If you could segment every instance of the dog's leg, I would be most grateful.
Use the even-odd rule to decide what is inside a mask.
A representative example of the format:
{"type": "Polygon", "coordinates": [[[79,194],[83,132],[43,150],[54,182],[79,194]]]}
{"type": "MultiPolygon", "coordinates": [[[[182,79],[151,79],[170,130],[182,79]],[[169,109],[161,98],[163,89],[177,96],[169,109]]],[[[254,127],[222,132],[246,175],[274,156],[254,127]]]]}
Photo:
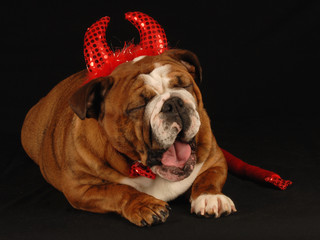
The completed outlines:
{"type": "Polygon", "coordinates": [[[233,202],[230,198],[222,194],[222,189],[227,177],[227,168],[225,160],[220,150],[221,149],[217,149],[217,153],[207,160],[204,166],[205,170],[196,178],[192,186],[190,199],[191,203],[191,213],[195,213],[198,215],[207,217],[211,216],[215,216],[217,218],[221,216],[221,214],[229,214],[233,212],[237,211],[233,202]]]}
{"type": "Polygon", "coordinates": [[[76,192],[73,196],[70,191],[66,191],[66,196],[71,205],[75,208],[98,213],[116,212],[120,214],[131,222],[139,226],[148,226],[166,221],[169,214],[170,207],[167,203],[144,193],[140,192],[129,186],[113,183],[110,183],[102,185],[82,186],[78,188],[73,188],[72,194],[76,192]]]}

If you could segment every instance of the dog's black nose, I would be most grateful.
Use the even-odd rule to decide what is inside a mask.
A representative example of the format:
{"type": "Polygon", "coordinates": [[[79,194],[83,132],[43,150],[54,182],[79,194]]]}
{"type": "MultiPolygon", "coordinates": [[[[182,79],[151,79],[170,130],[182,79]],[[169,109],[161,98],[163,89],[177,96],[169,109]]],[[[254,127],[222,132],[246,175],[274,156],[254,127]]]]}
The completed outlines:
{"type": "Polygon", "coordinates": [[[165,101],[162,107],[161,112],[166,113],[175,113],[179,114],[183,110],[184,106],[184,103],[182,99],[178,97],[173,97],[165,101]]]}
{"type": "Polygon", "coordinates": [[[172,97],[165,101],[162,107],[161,112],[165,114],[165,120],[170,123],[176,122],[179,126],[180,125],[183,130],[182,131],[189,129],[191,122],[189,114],[189,108],[187,107],[182,99],[178,97],[172,97]]]}

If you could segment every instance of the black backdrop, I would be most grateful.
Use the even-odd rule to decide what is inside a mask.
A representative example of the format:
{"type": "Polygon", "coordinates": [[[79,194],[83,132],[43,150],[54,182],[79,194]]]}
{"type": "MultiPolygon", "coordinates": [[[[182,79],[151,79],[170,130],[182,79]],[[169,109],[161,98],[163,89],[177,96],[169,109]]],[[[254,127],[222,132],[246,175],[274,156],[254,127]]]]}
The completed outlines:
{"type": "Polygon", "coordinates": [[[117,1],[51,1],[1,2],[1,96],[2,108],[0,172],[0,239],[125,239],[127,235],[133,238],[184,238],[188,239],[241,238],[263,239],[272,237],[282,239],[315,239],[320,236],[319,223],[320,181],[318,177],[320,156],[319,93],[317,82],[319,78],[320,3],[316,1],[213,1],[117,1]],[[239,211],[234,215],[216,220],[198,218],[189,214],[189,204],[182,198],[171,203],[173,211],[166,224],[147,229],[138,229],[114,214],[100,215],[73,210],[63,196],[43,180],[37,166],[25,155],[21,147],[19,134],[24,117],[28,110],[58,82],[85,67],[82,52],[83,37],[87,27],[106,14],[112,18],[107,33],[107,40],[114,48],[123,46],[124,41],[133,39],[136,43],[139,39],[138,31],[123,18],[126,11],[142,11],[153,17],[165,28],[170,47],[189,49],[197,54],[202,64],[204,77],[201,87],[206,108],[212,120],[214,132],[220,145],[249,162],[277,172],[284,177],[294,181],[294,185],[284,192],[230,175],[225,187],[225,193],[234,200],[239,211]]]}

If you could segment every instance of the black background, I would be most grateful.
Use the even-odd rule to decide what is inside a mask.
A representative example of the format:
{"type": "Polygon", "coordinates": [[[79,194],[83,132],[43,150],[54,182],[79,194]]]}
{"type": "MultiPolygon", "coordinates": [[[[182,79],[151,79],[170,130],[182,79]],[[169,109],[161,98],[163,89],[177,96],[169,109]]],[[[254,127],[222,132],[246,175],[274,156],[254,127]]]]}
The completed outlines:
{"type": "Polygon", "coordinates": [[[320,151],[319,82],[320,1],[225,1],[122,1],[113,1],[65,1],[59,2],[40,1],[8,2],[1,5],[1,104],[0,207],[0,239],[178,239],[271,239],[317,239],[320,235],[320,190],[319,169],[320,151]],[[223,191],[233,199],[238,209],[237,214],[219,219],[202,219],[189,214],[190,204],[183,198],[171,202],[173,212],[165,224],[146,229],[137,228],[115,214],[95,214],[74,210],[60,193],[44,181],[37,167],[24,152],[20,144],[20,131],[24,117],[28,110],[55,85],[65,78],[85,68],[82,51],[83,37],[87,27],[104,15],[110,16],[111,20],[107,33],[107,42],[115,48],[122,47],[127,40],[139,41],[138,31],[124,19],[124,13],[129,11],[142,11],[156,19],[165,28],[170,47],[189,49],[197,54],[203,66],[203,81],[200,86],[203,94],[204,103],[212,122],[213,129],[219,145],[249,162],[276,172],[285,178],[291,179],[294,183],[288,190],[282,191],[230,175],[223,191]]]}

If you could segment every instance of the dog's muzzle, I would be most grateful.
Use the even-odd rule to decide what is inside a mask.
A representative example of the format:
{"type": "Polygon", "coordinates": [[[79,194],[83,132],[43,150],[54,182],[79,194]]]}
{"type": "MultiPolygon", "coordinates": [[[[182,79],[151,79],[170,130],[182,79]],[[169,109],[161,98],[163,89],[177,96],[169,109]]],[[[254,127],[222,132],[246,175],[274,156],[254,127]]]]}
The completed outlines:
{"type": "MultiPolygon", "coordinates": [[[[153,110],[150,116],[150,122],[152,133],[152,137],[153,145],[158,146],[155,148],[150,148],[147,163],[150,166],[153,172],[166,179],[172,181],[178,181],[182,180],[190,175],[196,162],[194,138],[200,127],[200,120],[193,97],[190,93],[180,92],[177,91],[168,95],[156,97],[150,105],[153,106],[153,110]]],[[[146,112],[150,111],[147,105],[146,112]]]]}

